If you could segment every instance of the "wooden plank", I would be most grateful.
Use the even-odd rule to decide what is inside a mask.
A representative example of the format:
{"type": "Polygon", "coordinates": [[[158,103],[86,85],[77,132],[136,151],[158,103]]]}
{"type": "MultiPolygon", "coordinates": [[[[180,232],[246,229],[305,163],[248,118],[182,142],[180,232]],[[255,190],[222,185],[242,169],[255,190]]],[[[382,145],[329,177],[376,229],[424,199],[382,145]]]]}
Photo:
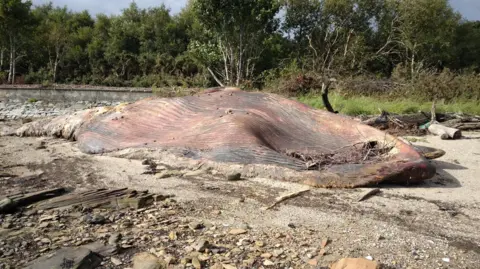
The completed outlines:
{"type": "Polygon", "coordinates": [[[54,189],[45,190],[32,193],[22,194],[17,194],[5,197],[4,199],[0,201],[0,213],[9,213],[14,212],[17,208],[27,206],[38,202],[43,200],[50,199],[66,193],[66,188],[56,188],[54,189]]]}
{"type": "Polygon", "coordinates": [[[125,188],[122,189],[108,190],[103,189],[68,195],[47,201],[37,205],[37,209],[43,209],[66,208],[76,206],[81,206],[93,208],[104,207],[110,208],[113,207],[117,209],[129,207],[139,209],[154,203],[154,198],[152,194],[148,194],[149,191],[139,192],[125,188]]]}

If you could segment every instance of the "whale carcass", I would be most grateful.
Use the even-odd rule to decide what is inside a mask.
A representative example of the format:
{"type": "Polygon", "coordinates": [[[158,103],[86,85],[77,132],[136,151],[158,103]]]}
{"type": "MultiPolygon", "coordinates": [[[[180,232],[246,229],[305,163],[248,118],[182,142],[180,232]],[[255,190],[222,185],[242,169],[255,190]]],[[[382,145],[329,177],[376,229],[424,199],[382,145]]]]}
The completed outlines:
{"type": "Polygon", "coordinates": [[[190,96],[171,98],[152,97],[129,104],[85,110],[69,115],[27,123],[16,131],[18,136],[53,136],[76,140],[81,151],[88,154],[100,154],[129,149],[184,149],[183,157],[226,164],[260,165],[285,169],[296,172],[294,177],[280,174],[274,175],[277,179],[295,181],[318,187],[357,187],[373,185],[385,181],[396,183],[417,183],[435,176],[435,167],[412,146],[395,137],[346,116],[312,108],[302,103],[269,93],[249,92],[232,89],[208,91],[190,96]]]}

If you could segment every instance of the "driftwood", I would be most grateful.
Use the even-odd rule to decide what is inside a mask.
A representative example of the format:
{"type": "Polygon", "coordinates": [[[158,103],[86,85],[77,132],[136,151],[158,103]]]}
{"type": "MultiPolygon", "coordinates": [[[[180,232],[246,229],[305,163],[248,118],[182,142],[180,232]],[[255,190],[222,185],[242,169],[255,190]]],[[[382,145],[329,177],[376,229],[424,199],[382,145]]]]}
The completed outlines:
{"type": "Polygon", "coordinates": [[[432,104],[431,115],[431,120],[429,124],[428,125],[428,131],[433,134],[441,137],[442,140],[453,139],[459,139],[463,136],[460,130],[454,128],[450,128],[440,124],[439,123],[436,119],[436,103],[434,100],[432,104]]]}
{"type": "Polygon", "coordinates": [[[111,190],[101,189],[79,193],[74,193],[49,200],[39,204],[35,207],[38,209],[44,209],[65,208],[79,206],[90,208],[106,207],[109,208],[123,208],[132,207],[138,209],[149,205],[155,201],[154,196],[146,191],[144,192],[138,192],[134,190],[130,190],[126,188],[111,190]]]}
{"type": "Polygon", "coordinates": [[[393,123],[395,127],[403,128],[424,126],[428,126],[428,131],[433,134],[440,136],[444,139],[458,139],[462,137],[462,131],[469,131],[480,130],[480,116],[472,116],[449,113],[444,114],[435,112],[435,101],[432,106],[432,111],[428,113],[423,112],[405,115],[399,115],[391,114],[385,111],[382,111],[381,115],[365,119],[363,119],[362,123],[373,127],[387,129],[390,123],[393,123]]]}
{"type": "Polygon", "coordinates": [[[472,122],[470,123],[464,123],[448,124],[444,124],[445,126],[457,129],[463,131],[469,131],[480,130],[480,123],[472,122]]]}
{"type": "Polygon", "coordinates": [[[5,213],[11,213],[15,211],[20,207],[28,206],[37,202],[61,195],[62,195],[67,191],[63,188],[57,188],[53,189],[39,191],[34,193],[10,195],[6,197],[0,201],[0,213],[4,214],[5,213]]]}
{"type": "Polygon", "coordinates": [[[459,139],[463,136],[462,135],[461,131],[458,129],[446,127],[446,126],[438,124],[431,124],[428,129],[429,132],[435,135],[440,136],[443,140],[452,139],[459,139]]]}
{"type": "Polygon", "coordinates": [[[139,209],[149,206],[154,202],[164,200],[170,196],[148,194],[148,190],[140,192],[135,190],[131,190],[126,188],[110,190],[104,189],[93,190],[79,193],[72,193],[68,194],[65,188],[57,188],[55,189],[45,190],[32,193],[9,195],[0,201],[0,214],[12,213],[21,207],[27,207],[39,210],[43,210],[63,208],[68,208],[78,206],[89,208],[112,208],[116,209],[129,208],[139,209]]]}
{"type": "Polygon", "coordinates": [[[265,210],[269,210],[273,208],[284,201],[288,200],[289,199],[294,198],[302,194],[310,191],[310,189],[305,189],[307,190],[303,190],[296,192],[290,193],[283,196],[281,196],[275,199],[275,202],[271,205],[263,209],[265,210]]]}
{"type": "Polygon", "coordinates": [[[360,202],[364,201],[382,192],[381,191],[381,190],[377,188],[369,190],[368,190],[361,194],[357,201],[360,202]]]}
{"type": "MultiPolygon", "coordinates": [[[[384,111],[383,110],[381,115],[367,118],[363,119],[362,123],[372,126],[376,126],[380,125],[387,124],[389,120],[388,118],[392,119],[392,118],[407,125],[412,125],[410,124],[418,125],[422,125],[430,122],[432,117],[432,113],[428,112],[428,113],[423,112],[408,114],[394,114],[384,111]]],[[[459,116],[455,114],[451,113],[447,114],[440,113],[436,113],[435,117],[437,122],[444,122],[452,120],[457,120],[459,116]]]]}

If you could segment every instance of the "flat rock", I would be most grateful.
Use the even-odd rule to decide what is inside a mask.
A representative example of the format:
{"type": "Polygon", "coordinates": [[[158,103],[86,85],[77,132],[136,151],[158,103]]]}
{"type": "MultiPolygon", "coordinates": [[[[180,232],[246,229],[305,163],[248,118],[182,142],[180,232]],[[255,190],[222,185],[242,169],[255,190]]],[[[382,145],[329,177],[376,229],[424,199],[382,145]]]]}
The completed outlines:
{"type": "Polygon", "coordinates": [[[380,268],[377,262],[368,260],[363,258],[344,258],[335,263],[331,265],[331,269],[378,269],[380,268]]]}
{"type": "Polygon", "coordinates": [[[230,230],[229,234],[234,235],[238,235],[247,233],[247,230],[241,229],[234,229],[230,230]]]}
{"type": "Polygon", "coordinates": [[[139,253],[134,256],[133,259],[133,269],[162,269],[167,268],[167,264],[163,261],[162,261],[154,255],[150,253],[144,252],[143,253],[139,253]]]}
{"type": "Polygon", "coordinates": [[[63,248],[59,250],[51,257],[45,256],[33,261],[30,265],[25,268],[30,269],[63,269],[68,268],[85,269],[89,269],[96,268],[101,265],[102,258],[97,254],[88,249],[84,248],[63,248]]]}

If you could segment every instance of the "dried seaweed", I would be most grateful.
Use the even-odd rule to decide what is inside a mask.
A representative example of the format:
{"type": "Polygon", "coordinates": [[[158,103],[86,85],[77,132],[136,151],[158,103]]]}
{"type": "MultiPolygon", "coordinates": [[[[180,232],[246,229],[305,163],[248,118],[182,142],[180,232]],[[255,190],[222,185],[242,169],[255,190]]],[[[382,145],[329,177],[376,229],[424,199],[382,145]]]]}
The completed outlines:
{"type": "Polygon", "coordinates": [[[360,143],[339,149],[332,152],[320,154],[310,154],[308,152],[285,151],[287,156],[300,160],[305,163],[307,170],[323,170],[333,165],[350,164],[365,164],[383,161],[388,157],[388,152],[394,147],[390,146],[382,146],[376,141],[372,141],[365,143],[360,143]]]}

